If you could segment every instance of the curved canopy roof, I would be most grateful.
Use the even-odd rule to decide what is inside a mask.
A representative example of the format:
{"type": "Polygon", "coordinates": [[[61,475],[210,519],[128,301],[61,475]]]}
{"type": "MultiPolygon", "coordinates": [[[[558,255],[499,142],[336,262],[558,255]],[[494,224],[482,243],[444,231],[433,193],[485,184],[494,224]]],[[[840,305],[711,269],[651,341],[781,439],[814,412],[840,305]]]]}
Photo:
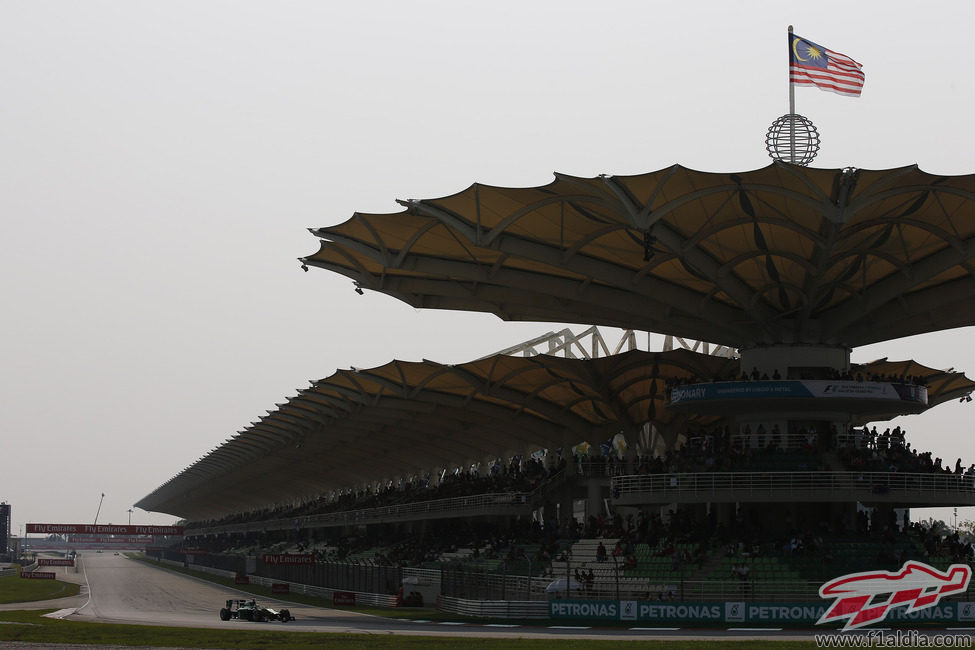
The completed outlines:
{"type": "MultiPolygon", "coordinates": [[[[636,350],[602,358],[581,360],[547,356],[517,357],[498,355],[459,365],[396,361],[368,370],[343,370],[315,383],[193,464],[135,505],[146,510],[165,512],[197,521],[323,495],[331,491],[546,448],[568,448],[582,441],[601,442],[622,430],[632,434],[648,420],[667,431],[717,421],[717,417],[678,415],[665,406],[666,379],[688,380],[738,376],[739,360],[680,350],[654,353],[636,350]]],[[[972,391],[975,385],[962,375],[883,360],[863,367],[868,372],[928,376],[930,406],[972,391]]]]}
{"type": "Polygon", "coordinates": [[[817,343],[856,346],[931,331],[975,324],[975,176],[930,175],[914,166],[888,170],[814,169],[778,162],[761,169],[739,173],[707,173],[676,166],[641,175],[582,178],[559,174],[550,185],[532,188],[504,188],[476,184],[454,195],[436,199],[400,201],[406,210],[391,214],[356,214],[344,223],[311,231],[322,239],[320,250],[300,261],[348,276],[364,288],[384,292],[417,307],[486,311],[504,319],[573,322],[641,329],[741,347],[778,343],[817,343]]]}
{"type": "Polygon", "coordinates": [[[636,350],[615,356],[584,360],[545,356],[525,357],[495,356],[455,366],[434,363],[394,361],[371,370],[340,370],[327,379],[320,380],[217,448],[136,504],[145,510],[165,512],[193,519],[209,518],[320,495],[358,485],[545,448],[568,448],[584,440],[601,442],[623,429],[633,430],[652,418],[662,424],[671,420],[664,407],[666,376],[687,379],[733,373],[738,361],[681,350],[655,354],[636,350]]]}

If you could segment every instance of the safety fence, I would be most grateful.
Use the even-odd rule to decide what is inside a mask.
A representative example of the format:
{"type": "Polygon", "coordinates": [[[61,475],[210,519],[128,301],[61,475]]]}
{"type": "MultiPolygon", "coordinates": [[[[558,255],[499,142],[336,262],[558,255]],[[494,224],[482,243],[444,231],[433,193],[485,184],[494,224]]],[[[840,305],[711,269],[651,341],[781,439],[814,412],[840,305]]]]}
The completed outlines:
{"type": "Polygon", "coordinates": [[[204,566],[234,573],[247,573],[247,556],[232,554],[186,553],[173,550],[164,550],[162,551],[150,551],[146,554],[152,557],[158,556],[175,562],[204,566]]]}
{"type": "MultiPolygon", "coordinates": [[[[294,593],[313,596],[332,601],[336,592],[353,593],[357,604],[381,607],[394,607],[397,603],[397,594],[374,593],[329,587],[324,587],[293,582],[253,574],[248,576],[248,584],[254,584],[269,587],[286,581],[289,586],[289,593],[294,593]]],[[[159,559],[158,562],[165,565],[181,567],[200,572],[232,579],[236,577],[238,573],[203,565],[191,564],[165,559],[159,559]]]]}
{"type": "Polygon", "coordinates": [[[265,564],[262,559],[231,555],[183,555],[174,551],[150,551],[147,555],[171,564],[231,577],[248,573],[250,581],[285,582],[314,589],[377,594],[394,597],[404,585],[424,583],[437,595],[473,601],[539,601],[580,598],[599,600],[621,599],[701,601],[734,599],[772,601],[786,601],[818,598],[818,591],[821,581],[752,579],[746,580],[694,580],[694,571],[667,568],[639,577],[629,572],[611,556],[606,563],[572,562],[555,563],[536,573],[524,572],[525,562],[501,563],[496,569],[447,564],[441,569],[428,569],[373,565],[350,562],[326,562],[303,565],[283,565],[265,564]]]}
{"type": "Polygon", "coordinates": [[[687,580],[679,575],[635,578],[613,570],[600,570],[587,578],[587,569],[581,565],[580,574],[570,571],[561,575],[548,573],[544,576],[511,575],[458,568],[445,568],[442,573],[442,593],[447,596],[477,601],[507,600],[511,599],[525,602],[564,599],[616,600],[620,599],[701,601],[731,599],[774,601],[800,600],[818,597],[819,581],[786,580],[778,581],[704,580],[687,580]]]}
{"type": "Polygon", "coordinates": [[[230,575],[246,574],[262,577],[274,581],[325,587],[340,591],[396,594],[402,584],[405,568],[352,562],[316,562],[308,564],[286,565],[267,563],[260,557],[231,554],[185,554],[174,550],[148,551],[147,556],[153,558],[161,558],[180,565],[203,567],[224,572],[230,575]]]}
{"type": "MultiPolygon", "coordinates": [[[[578,562],[555,563],[541,575],[529,576],[461,567],[445,566],[441,572],[441,596],[477,601],[495,601],[512,600],[526,602],[560,599],[708,602],[712,601],[783,602],[817,600],[823,580],[800,578],[774,578],[758,577],[746,578],[700,579],[701,569],[666,569],[653,571],[651,575],[635,575],[626,571],[622,564],[578,562]]],[[[963,598],[975,601],[975,584],[963,598]]]]}
{"type": "Polygon", "coordinates": [[[285,581],[313,585],[326,585],[336,590],[388,594],[396,594],[403,583],[403,569],[393,566],[367,565],[344,562],[323,562],[305,565],[281,565],[267,564],[259,557],[256,564],[256,574],[281,582],[285,581]]]}

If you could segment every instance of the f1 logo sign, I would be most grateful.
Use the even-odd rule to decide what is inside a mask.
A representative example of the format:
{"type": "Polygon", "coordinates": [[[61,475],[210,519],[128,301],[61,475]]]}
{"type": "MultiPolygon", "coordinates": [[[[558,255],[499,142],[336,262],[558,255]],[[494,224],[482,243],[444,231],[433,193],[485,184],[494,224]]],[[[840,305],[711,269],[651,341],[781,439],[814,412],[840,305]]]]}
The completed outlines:
{"type": "Polygon", "coordinates": [[[890,608],[907,605],[906,613],[918,611],[937,604],[943,597],[966,591],[972,574],[969,565],[957,564],[951,565],[945,574],[926,564],[908,560],[898,572],[876,571],[848,574],[829,581],[820,587],[819,594],[823,599],[836,598],[833,604],[816,623],[818,624],[846,619],[843,630],[850,630],[884,620],[890,608]]]}

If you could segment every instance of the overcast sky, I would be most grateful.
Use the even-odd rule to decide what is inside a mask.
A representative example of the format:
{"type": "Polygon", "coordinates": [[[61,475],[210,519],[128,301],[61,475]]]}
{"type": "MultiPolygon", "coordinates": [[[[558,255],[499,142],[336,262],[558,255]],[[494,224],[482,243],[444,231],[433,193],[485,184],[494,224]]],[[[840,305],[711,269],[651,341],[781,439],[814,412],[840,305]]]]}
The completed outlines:
{"type": "MultiPolygon", "coordinates": [[[[968,126],[975,92],[970,45],[975,3],[954,2],[685,2],[177,2],[4,1],[0,4],[0,266],[2,293],[0,499],[12,503],[14,534],[25,523],[90,523],[105,492],[99,523],[126,523],[131,505],[312,380],[349,366],[370,367],[398,359],[461,363],[555,329],[551,324],[506,324],[489,315],[418,311],[381,294],[355,295],[351,280],[316,269],[303,273],[296,258],[317,251],[318,241],[305,229],[344,222],[354,211],[393,212],[396,198],[432,198],[454,193],[475,182],[512,186],[544,185],[555,171],[584,176],[649,172],[677,163],[705,171],[744,171],[769,164],[763,141],[771,121],[788,111],[786,29],[862,62],[867,77],[862,97],[854,100],[809,88],[797,88],[797,111],[815,121],[823,137],[817,167],[889,168],[916,163],[931,173],[975,173],[975,131],[968,126]]],[[[901,421],[914,444],[948,460],[975,461],[970,425],[975,406],[953,403],[901,421]]],[[[975,373],[971,327],[872,346],[854,353],[856,362],[886,356],[975,373]]],[[[173,517],[134,511],[132,523],[171,523],[173,517]]]]}

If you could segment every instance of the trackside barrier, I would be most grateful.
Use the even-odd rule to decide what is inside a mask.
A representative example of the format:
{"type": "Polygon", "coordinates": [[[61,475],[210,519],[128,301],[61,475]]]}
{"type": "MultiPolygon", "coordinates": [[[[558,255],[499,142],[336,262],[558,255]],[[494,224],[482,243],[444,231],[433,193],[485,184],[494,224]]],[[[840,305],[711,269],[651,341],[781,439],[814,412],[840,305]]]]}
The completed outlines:
{"type": "Polygon", "coordinates": [[[528,619],[549,619],[549,604],[545,601],[499,601],[495,600],[483,601],[441,596],[438,608],[442,611],[477,618],[528,619]]]}
{"type": "Polygon", "coordinates": [[[0,570],[0,577],[5,577],[15,575],[17,574],[17,568],[4,568],[0,570]]]}

